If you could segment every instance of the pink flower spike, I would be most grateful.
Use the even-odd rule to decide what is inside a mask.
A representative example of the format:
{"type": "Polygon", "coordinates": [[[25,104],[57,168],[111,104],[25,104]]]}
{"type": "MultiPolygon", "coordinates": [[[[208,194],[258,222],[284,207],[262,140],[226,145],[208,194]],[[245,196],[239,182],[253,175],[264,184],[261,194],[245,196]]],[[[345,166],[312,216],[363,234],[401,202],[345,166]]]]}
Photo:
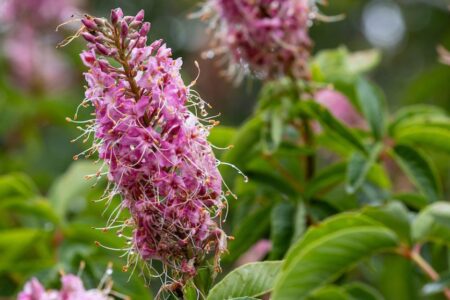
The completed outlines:
{"type": "MultiPolygon", "coordinates": [[[[172,279],[184,281],[196,275],[198,267],[203,264],[209,252],[214,250],[217,270],[220,256],[226,249],[226,236],[216,220],[220,217],[226,201],[225,194],[222,190],[222,178],[218,169],[218,162],[207,139],[210,129],[217,123],[208,119],[202,123],[198,116],[189,110],[188,106],[204,115],[206,103],[196,95],[191,97],[189,88],[184,83],[180,74],[182,60],[172,58],[172,51],[160,40],[147,45],[147,35],[151,24],[147,22],[130,26],[125,22],[143,19],[143,10],[135,17],[120,17],[120,29],[111,31],[112,25],[100,26],[89,34],[109,36],[102,44],[88,41],[88,49],[82,53],[82,61],[89,69],[85,76],[87,82],[86,99],[95,109],[95,121],[88,124],[87,132],[95,132],[95,141],[93,147],[108,167],[108,177],[112,188],[104,199],[110,199],[119,193],[122,198],[121,209],[128,209],[132,218],[120,223],[118,235],[123,236],[125,231],[132,232],[127,238],[128,263],[135,263],[137,259],[148,261],[153,259],[160,260],[171,272],[172,279]],[[106,57],[116,60],[118,67],[111,68],[106,57]]],[[[116,13],[112,13],[112,19],[116,21],[116,13]]]]}

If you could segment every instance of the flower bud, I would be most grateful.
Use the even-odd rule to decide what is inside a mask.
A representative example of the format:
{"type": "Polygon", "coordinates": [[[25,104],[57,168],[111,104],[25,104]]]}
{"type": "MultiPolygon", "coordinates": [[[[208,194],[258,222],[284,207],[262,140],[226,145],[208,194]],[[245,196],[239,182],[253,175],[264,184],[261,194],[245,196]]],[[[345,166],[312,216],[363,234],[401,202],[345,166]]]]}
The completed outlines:
{"type": "Polygon", "coordinates": [[[134,20],[140,22],[142,22],[144,20],[144,16],[145,14],[144,10],[141,9],[137,14],[138,15],[136,15],[134,20]]]}
{"type": "Polygon", "coordinates": [[[118,9],[113,9],[111,12],[111,18],[110,16],[111,22],[114,26],[115,25],[123,18],[123,12],[121,8],[116,8],[118,9]]]}
{"type": "Polygon", "coordinates": [[[103,18],[94,18],[93,21],[100,27],[104,27],[106,24],[106,20],[103,18]]]}
{"type": "Polygon", "coordinates": [[[151,28],[151,24],[149,22],[145,22],[142,26],[139,32],[140,35],[143,36],[147,36],[147,35],[151,28]]]}
{"type": "Polygon", "coordinates": [[[81,21],[84,26],[88,29],[91,30],[95,30],[97,27],[96,23],[91,19],[85,18],[84,17],[81,21]]]}
{"type": "Polygon", "coordinates": [[[102,43],[104,43],[106,39],[106,38],[103,34],[99,32],[95,37],[95,42],[102,43]]]}
{"type": "Polygon", "coordinates": [[[133,20],[129,25],[130,28],[137,29],[142,23],[142,21],[133,20]]]}
{"type": "Polygon", "coordinates": [[[96,43],[95,46],[99,53],[107,56],[110,55],[111,52],[110,51],[107,47],[99,43],[96,43]]]}
{"type": "Polygon", "coordinates": [[[129,29],[128,24],[123,20],[122,19],[121,26],[121,34],[122,38],[124,38],[128,35],[129,29]]]}
{"type": "Polygon", "coordinates": [[[96,37],[93,35],[87,32],[83,32],[82,34],[81,32],[81,35],[87,42],[94,43],[96,42],[96,37]]]}
{"type": "Polygon", "coordinates": [[[130,23],[134,20],[134,17],[132,16],[125,16],[123,19],[125,22],[130,23]]]}
{"type": "Polygon", "coordinates": [[[145,46],[147,39],[146,37],[140,37],[137,42],[136,45],[137,48],[141,48],[145,46]]]}

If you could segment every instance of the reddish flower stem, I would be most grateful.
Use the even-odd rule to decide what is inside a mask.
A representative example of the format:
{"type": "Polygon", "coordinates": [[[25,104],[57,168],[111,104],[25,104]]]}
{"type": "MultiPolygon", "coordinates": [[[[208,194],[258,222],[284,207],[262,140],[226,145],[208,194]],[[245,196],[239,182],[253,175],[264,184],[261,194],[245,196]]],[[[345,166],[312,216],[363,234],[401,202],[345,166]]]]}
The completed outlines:
{"type": "MultiPolygon", "coordinates": [[[[438,281],[440,278],[439,274],[435,271],[431,265],[421,256],[420,251],[421,245],[417,244],[418,245],[415,245],[413,249],[408,251],[407,255],[403,255],[408,258],[416,264],[430,279],[434,281],[438,281]]],[[[443,292],[446,298],[450,300],[450,289],[446,287],[443,291],[443,292]]]]}

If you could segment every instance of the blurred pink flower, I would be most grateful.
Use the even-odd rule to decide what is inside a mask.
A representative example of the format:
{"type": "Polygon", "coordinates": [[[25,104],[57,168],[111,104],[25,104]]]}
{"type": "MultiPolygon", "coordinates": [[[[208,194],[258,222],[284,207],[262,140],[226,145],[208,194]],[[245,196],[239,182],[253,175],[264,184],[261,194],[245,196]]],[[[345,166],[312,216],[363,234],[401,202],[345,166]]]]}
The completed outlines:
{"type": "Polygon", "coordinates": [[[201,14],[203,18],[211,18],[211,26],[214,30],[214,36],[215,48],[207,53],[207,57],[216,54],[224,55],[229,63],[229,72],[231,76],[240,75],[249,70],[258,77],[263,79],[284,76],[293,76],[299,78],[307,77],[306,65],[309,57],[312,43],[309,37],[308,30],[315,7],[307,0],[209,0],[201,14]]]}
{"type": "MultiPolygon", "coordinates": [[[[328,88],[317,91],[314,96],[315,100],[330,111],[333,116],[345,124],[350,127],[359,128],[364,127],[364,120],[362,117],[352,105],[348,98],[344,95],[339,92],[328,88]]],[[[315,130],[320,131],[319,125],[315,125],[315,130]]]]}
{"type": "Polygon", "coordinates": [[[450,65],[450,53],[447,49],[442,46],[438,46],[437,49],[437,50],[439,57],[440,62],[447,65],[450,65]]]}
{"type": "Polygon", "coordinates": [[[255,262],[262,260],[269,252],[272,248],[272,245],[270,241],[265,239],[262,239],[256,243],[246,252],[237,260],[236,265],[239,266],[243,265],[248,263],[255,262]]]}
{"type": "Polygon", "coordinates": [[[97,289],[86,290],[80,278],[72,274],[68,274],[61,277],[62,286],[61,290],[46,290],[36,278],[33,278],[25,284],[23,291],[19,293],[17,300],[109,300],[114,298],[109,297],[108,295],[110,291],[109,287],[101,290],[97,289]]]}
{"type": "Polygon", "coordinates": [[[3,0],[0,6],[0,21],[15,26],[20,26],[21,22],[31,23],[38,27],[43,27],[54,26],[55,23],[59,23],[65,21],[78,11],[74,7],[75,1],[71,0],[3,0]]]}
{"type": "Polygon", "coordinates": [[[70,81],[70,69],[61,55],[57,53],[55,47],[60,38],[55,32],[56,26],[67,20],[78,11],[74,6],[74,0],[4,0],[0,5],[0,26],[5,29],[2,44],[3,55],[7,60],[14,82],[19,86],[34,92],[39,91],[51,91],[64,89],[70,81]]]}
{"type": "Polygon", "coordinates": [[[17,82],[19,86],[26,87],[32,90],[39,90],[44,89],[47,91],[60,90],[68,85],[70,78],[70,70],[68,65],[61,55],[50,42],[46,42],[39,39],[38,34],[33,28],[25,26],[14,35],[9,35],[5,37],[3,45],[4,55],[8,61],[12,72],[13,79],[17,82]]]}

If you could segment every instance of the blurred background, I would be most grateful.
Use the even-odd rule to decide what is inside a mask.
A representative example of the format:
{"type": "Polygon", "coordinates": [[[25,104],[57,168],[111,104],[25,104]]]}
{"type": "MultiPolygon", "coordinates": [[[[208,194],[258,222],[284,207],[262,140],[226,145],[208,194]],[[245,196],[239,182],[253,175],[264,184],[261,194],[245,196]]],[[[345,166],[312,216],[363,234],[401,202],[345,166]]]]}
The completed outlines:
{"type": "MultiPolygon", "coordinates": [[[[212,114],[221,113],[219,119],[223,125],[237,126],[252,112],[261,83],[256,80],[248,79],[238,86],[221,77],[221,67],[218,62],[201,59],[201,53],[208,49],[208,36],[205,32],[206,24],[186,16],[199,10],[200,1],[184,0],[0,0],[0,229],[16,228],[0,234],[0,245],[12,243],[18,247],[0,252],[0,299],[9,299],[32,274],[37,274],[45,282],[56,283],[60,268],[75,273],[80,260],[87,260],[86,277],[92,279],[101,277],[108,261],[115,261],[118,271],[121,267],[121,260],[116,254],[93,245],[94,240],[106,241],[108,245],[122,245],[115,237],[90,230],[91,226],[102,226],[109,214],[101,215],[104,206],[88,201],[100,197],[102,183],[92,190],[82,177],[96,170],[90,163],[80,162],[73,164],[72,156],[87,148],[82,142],[70,143],[79,133],[75,124],[66,123],[65,117],[72,117],[84,94],[83,67],[78,55],[84,45],[80,38],[61,49],[56,49],[57,43],[74,33],[79,25],[75,20],[55,31],[57,25],[77,18],[84,13],[99,16],[109,16],[110,9],[121,6],[126,14],[132,15],[142,8],[146,10],[146,20],[152,22],[150,40],[163,38],[174,51],[174,56],[184,58],[184,82],[192,81],[198,74],[194,62],[198,60],[202,73],[195,88],[213,107],[212,114]],[[50,205],[56,208],[56,215],[48,206],[44,198],[50,199],[50,205]],[[33,205],[22,200],[31,198],[33,205]]],[[[342,21],[330,23],[319,22],[310,29],[315,45],[315,52],[344,45],[352,51],[374,48],[382,50],[382,64],[370,75],[383,89],[387,96],[389,108],[393,113],[400,106],[416,103],[436,104],[448,110],[450,106],[450,67],[438,63],[436,46],[440,44],[450,49],[450,21],[449,2],[442,0],[372,0],[366,1],[338,0],[321,7],[323,14],[328,16],[345,15],[342,21]]],[[[121,292],[136,296],[148,293],[138,277],[127,284],[128,273],[115,272],[114,278],[121,292]]],[[[82,110],[81,115],[87,118],[90,110],[82,110]]]]}

